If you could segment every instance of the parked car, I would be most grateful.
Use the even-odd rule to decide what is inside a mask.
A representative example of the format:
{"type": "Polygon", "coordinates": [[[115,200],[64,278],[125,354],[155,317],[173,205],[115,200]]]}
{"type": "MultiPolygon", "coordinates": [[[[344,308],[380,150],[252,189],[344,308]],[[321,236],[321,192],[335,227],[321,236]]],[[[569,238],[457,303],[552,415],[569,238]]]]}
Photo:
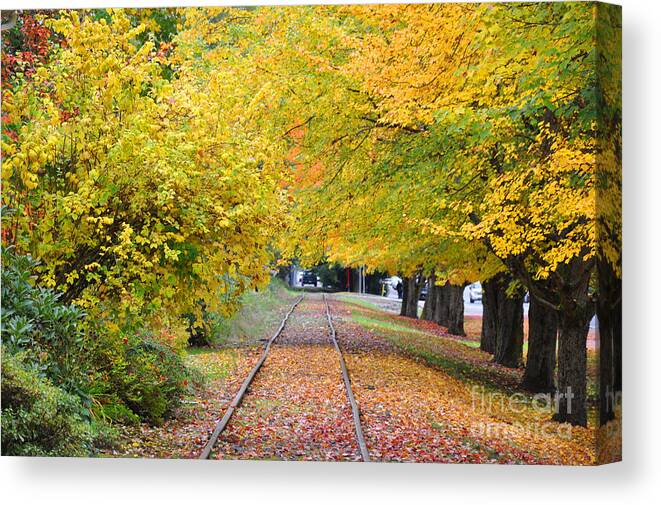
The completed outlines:
{"type": "Polygon", "coordinates": [[[477,301],[482,301],[482,292],[481,283],[477,282],[470,285],[468,289],[469,293],[469,299],[470,303],[474,303],[477,301]]]}
{"type": "Polygon", "coordinates": [[[311,271],[305,271],[303,274],[301,282],[302,286],[308,285],[317,286],[317,278],[316,274],[311,271]]]}

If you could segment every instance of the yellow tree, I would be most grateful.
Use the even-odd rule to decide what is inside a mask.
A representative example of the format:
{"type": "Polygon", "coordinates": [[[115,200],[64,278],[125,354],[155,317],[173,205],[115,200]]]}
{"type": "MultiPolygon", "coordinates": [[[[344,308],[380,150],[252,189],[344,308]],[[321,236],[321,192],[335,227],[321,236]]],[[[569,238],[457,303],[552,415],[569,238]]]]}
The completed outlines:
{"type": "Polygon", "coordinates": [[[261,84],[247,79],[251,65],[234,30],[236,21],[224,13],[191,9],[172,50],[156,47],[150,36],[144,37],[145,24],[132,27],[130,20],[120,9],[98,19],[83,12],[66,11],[50,24],[66,41],[56,58],[36,71],[34,79],[4,95],[3,108],[16,139],[3,144],[3,202],[16,210],[8,239],[20,250],[40,259],[39,282],[62,291],[63,298],[91,310],[111,309],[120,313],[152,313],[168,307],[176,318],[181,312],[198,310],[201,302],[212,310],[231,311],[237,296],[245,289],[268,281],[272,242],[283,227],[288,200],[282,188],[283,156],[277,137],[273,137],[265,119],[271,97],[261,84]],[[209,51],[211,43],[224,50],[209,51]]]}
{"type": "MultiPolygon", "coordinates": [[[[414,127],[381,122],[378,118],[379,110],[372,96],[364,89],[363,76],[355,71],[357,62],[352,57],[361,52],[361,39],[373,21],[379,21],[370,8],[293,8],[282,19],[267,9],[259,15],[268,31],[270,51],[261,67],[288,98],[282,112],[293,126],[287,130],[291,139],[295,172],[293,188],[297,203],[291,235],[297,239],[288,241],[288,249],[310,263],[326,258],[351,266],[366,265],[370,268],[399,273],[413,282],[411,292],[416,289],[415,279],[439,271],[439,277],[450,278],[456,283],[463,314],[462,286],[467,278],[464,254],[460,268],[440,259],[456,241],[464,251],[469,244],[459,237],[448,238],[424,233],[424,225],[417,221],[426,215],[434,198],[414,165],[404,166],[407,156],[396,146],[408,141],[402,137],[417,131],[414,127]]],[[[417,318],[417,304],[412,294],[411,303],[403,303],[403,313],[417,318]]],[[[384,9],[392,19],[398,17],[401,6],[384,9]]],[[[459,332],[463,332],[463,317],[457,318],[459,332]]],[[[448,26],[460,17],[459,13],[447,20],[448,26]]],[[[379,51],[370,42],[365,42],[371,51],[379,51]]],[[[436,15],[433,9],[429,14],[429,21],[436,15]]]]}
{"type": "MultiPolygon", "coordinates": [[[[588,292],[597,256],[595,170],[597,156],[605,153],[596,146],[598,100],[603,90],[597,78],[595,21],[603,18],[605,10],[592,4],[394,6],[377,10],[370,7],[329,10],[328,33],[345,32],[330,38],[323,52],[314,51],[317,38],[300,44],[306,48],[302,60],[317,61],[320,73],[306,68],[305,78],[327,84],[313,102],[320,104],[327,97],[344,100],[340,112],[337,105],[315,109],[305,135],[309,164],[323,160],[319,183],[311,194],[335,214],[347,200],[354,202],[356,194],[378,201],[378,187],[359,185],[387,156],[395,159],[386,172],[396,171],[416,189],[434,186],[431,204],[420,204],[415,190],[405,192],[398,208],[421,205],[415,215],[439,237],[462,237],[469,242],[481,241],[532,294],[534,313],[548,315],[545,335],[532,340],[528,359],[527,379],[535,387],[552,387],[555,366],[555,318],[560,328],[558,383],[561,390],[559,420],[586,424],[586,325],[594,312],[593,297],[588,292]],[[332,128],[339,126],[339,135],[331,136],[332,128]],[[575,399],[570,413],[569,400],[575,399]]],[[[496,358],[515,365],[520,359],[522,339],[496,346],[496,358]]],[[[347,211],[354,211],[351,229],[355,229],[359,210],[345,203],[347,211]]],[[[609,108],[617,132],[617,105],[609,108]]],[[[605,255],[616,256],[617,246],[604,251],[605,255]]],[[[306,19],[316,26],[325,23],[310,17],[306,19]]],[[[370,205],[362,207],[379,213],[383,210],[370,205]]],[[[612,141],[606,153],[618,145],[612,141]]],[[[521,322],[520,314],[510,319],[521,322]]]]}
{"type": "MultiPolygon", "coordinates": [[[[396,33],[384,35],[386,52],[377,56],[373,53],[357,60],[363,75],[370,74],[373,83],[369,92],[382,107],[381,121],[421,130],[420,150],[410,150],[411,155],[424,159],[439,153],[442,157],[429,173],[432,183],[444,188],[445,197],[438,200],[439,207],[447,207],[451,211],[433,225],[438,233],[458,233],[469,240],[481,240],[530,291],[537,311],[553,311],[560,327],[558,383],[561,394],[558,420],[586,424],[586,339],[588,322],[594,313],[594,304],[588,290],[597,255],[595,196],[597,156],[613,158],[609,153],[617,149],[618,116],[617,92],[606,94],[597,73],[597,22],[607,16],[606,24],[617,23],[613,12],[593,4],[539,4],[465,7],[470,12],[464,17],[470,41],[461,36],[455,37],[455,45],[445,46],[446,59],[427,60],[421,56],[426,51],[415,49],[436,38],[415,19],[395,26],[396,33]],[[597,147],[598,111],[602,100],[606,105],[612,137],[605,147],[597,147]],[[418,69],[410,81],[408,68],[418,69]],[[396,40],[406,40],[405,44],[395,45],[396,40]]],[[[553,380],[555,337],[552,323],[547,338],[541,338],[541,361],[527,369],[535,379],[553,380]]],[[[618,249],[616,232],[605,255],[618,249]]],[[[430,53],[443,46],[440,42],[428,46],[430,53]]],[[[531,341],[531,350],[540,348],[531,341]]]]}

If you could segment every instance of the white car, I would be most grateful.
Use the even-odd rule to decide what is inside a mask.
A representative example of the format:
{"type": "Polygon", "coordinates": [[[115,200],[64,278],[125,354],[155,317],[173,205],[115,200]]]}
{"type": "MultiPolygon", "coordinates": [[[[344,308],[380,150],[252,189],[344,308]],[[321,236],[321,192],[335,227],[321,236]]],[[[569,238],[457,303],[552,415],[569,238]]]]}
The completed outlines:
{"type": "Polygon", "coordinates": [[[482,301],[482,288],[480,282],[477,282],[470,285],[468,289],[469,295],[469,299],[470,303],[474,303],[477,301],[482,301]]]}

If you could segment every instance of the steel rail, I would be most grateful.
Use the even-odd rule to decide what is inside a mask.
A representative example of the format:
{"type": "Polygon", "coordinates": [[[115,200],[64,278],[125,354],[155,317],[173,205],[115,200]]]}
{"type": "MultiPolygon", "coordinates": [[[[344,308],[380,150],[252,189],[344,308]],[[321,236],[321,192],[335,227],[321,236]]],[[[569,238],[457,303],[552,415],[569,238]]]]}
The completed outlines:
{"type": "Polygon", "coordinates": [[[362,458],[365,463],[370,461],[369,455],[360,421],[360,411],[352,390],[350,378],[348,372],[344,358],[336,337],[336,332],[332,322],[329,306],[325,294],[322,295],[325,305],[327,318],[331,336],[334,346],[338,353],[343,377],[348,399],[351,406],[356,435],[357,440],[362,458]]]}
{"type": "Polygon", "coordinates": [[[277,338],[282,332],[288,319],[294,310],[303,299],[303,294],[292,306],[283,319],[279,327],[272,337],[268,340],[261,357],[242,384],[240,388],[221,419],[217,424],[208,441],[198,459],[208,459],[217,440],[228,424],[234,412],[241,402],[248,388],[259,370],[265,361],[271,346],[277,338]]]}

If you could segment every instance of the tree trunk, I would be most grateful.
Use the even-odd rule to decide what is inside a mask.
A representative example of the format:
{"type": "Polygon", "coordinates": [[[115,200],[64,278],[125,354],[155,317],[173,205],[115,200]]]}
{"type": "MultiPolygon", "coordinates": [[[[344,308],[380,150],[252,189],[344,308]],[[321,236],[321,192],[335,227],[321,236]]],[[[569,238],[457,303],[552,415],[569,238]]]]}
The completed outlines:
{"type": "Polygon", "coordinates": [[[560,422],[568,422],[574,425],[587,426],[586,389],[586,371],[587,355],[586,344],[589,327],[589,321],[578,312],[564,309],[559,312],[558,380],[558,401],[557,412],[553,419],[560,422]]]}
{"type": "Polygon", "coordinates": [[[615,415],[615,408],[619,402],[621,393],[621,346],[622,324],[621,282],[609,264],[605,260],[601,260],[598,265],[599,283],[599,294],[597,302],[599,358],[599,414],[600,426],[613,419],[615,415]]]}
{"type": "Polygon", "coordinates": [[[509,281],[509,276],[506,282],[500,286],[498,296],[498,316],[496,332],[496,348],[494,356],[495,362],[510,368],[517,368],[522,364],[523,358],[523,294],[518,294],[512,298],[508,297],[506,291],[509,281]]]}
{"type": "Polygon", "coordinates": [[[402,308],[400,312],[400,315],[417,319],[418,317],[418,302],[421,286],[423,282],[423,277],[419,275],[413,275],[403,279],[403,291],[402,308]]]}
{"type": "Polygon", "coordinates": [[[496,276],[485,283],[486,293],[483,289],[483,302],[486,294],[487,300],[487,318],[483,316],[483,336],[481,344],[489,345],[493,343],[494,362],[498,363],[511,368],[517,368],[522,364],[523,336],[523,292],[519,291],[514,297],[508,297],[507,290],[512,280],[511,276],[503,273],[496,276]],[[485,318],[488,324],[484,324],[485,318]]]}
{"type": "Polygon", "coordinates": [[[493,280],[482,281],[482,300],[483,310],[480,349],[485,352],[495,354],[496,344],[497,310],[497,282],[493,280]]]}
{"type": "Polygon", "coordinates": [[[435,274],[431,274],[429,278],[429,286],[426,300],[425,301],[422,314],[422,319],[432,321],[433,317],[435,303],[435,299],[437,291],[437,287],[435,284],[435,274]]]}
{"type": "Polygon", "coordinates": [[[454,335],[465,336],[464,323],[464,301],[463,297],[464,285],[448,285],[448,313],[447,324],[448,332],[454,335]]]}
{"type": "Polygon", "coordinates": [[[528,335],[528,350],[525,370],[521,386],[525,389],[535,393],[540,392],[546,393],[555,391],[555,376],[557,333],[557,315],[556,311],[540,303],[535,297],[531,295],[528,317],[529,330],[528,335]]]}
{"type": "Polygon", "coordinates": [[[408,287],[409,283],[409,277],[402,277],[402,294],[400,314],[402,316],[407,316],[407,301],[409,297],[408,287]]]}
{"type": "Polygon", "coordinates": [[[558,270],[566,289],[560,292],[561,297],[558,309],[559,340],[558,353],[558,376],[557,411],[554,419],[560,422],[567,422],[573,425],[587,426],[587,351],[586,347],[590,321],[595,312],[595,306],[588,294],[588,288],[593,269],[591,263],[576,259],[558,270]]]}
{"type": "Polygon", "coordinates": [[[442,326],[447,327],[447,323],[449,318],[448,309],[449,306],[448,285],[447,283],[442,286],[437,286],[433,315],[433,321],[442,326]]]}

